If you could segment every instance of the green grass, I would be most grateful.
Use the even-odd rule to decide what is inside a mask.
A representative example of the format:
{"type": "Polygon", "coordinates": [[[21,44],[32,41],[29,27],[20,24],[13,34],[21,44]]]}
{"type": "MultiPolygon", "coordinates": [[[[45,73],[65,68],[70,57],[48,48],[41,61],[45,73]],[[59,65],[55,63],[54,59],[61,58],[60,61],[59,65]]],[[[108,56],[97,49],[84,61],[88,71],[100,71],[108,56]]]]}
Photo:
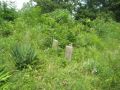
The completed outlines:
{"type": "MultiPolygon", "coordinates": [[[[51,13],[40,15],[37,14],[39,10],[38,8],[30,11],[26,11],[16,19],[14,23],[10,24],[13,30],[11,34],[6,36],[2,35],[0,37],[0,66],[5,64],[7,71],[12,72],[4,87],[0,87],[1,90],[120,90],[120,67],[119,65],[120,61],[120,37],[119,39],[120,31],[120,24],[116,22],[112,21],[106,22],[103,20],[97,19],[93,21],[90,21],[90,27],[72,19],[67,11],[61,10],[55,11],[51,13]],[[65,45],[71,44],[69,43],[73,43],[73,54],[72,61],[67,61],[64,56],[65,52],[65,45]],[[56,51],[51,48],[53,39],[57,39],[59,42],[59,47],[57,51],[56,51]],[[27,63],[27,67],[21,69],[20,71],[16,66],[15,60],[17,60],[20,65],[26,65],[26,62],[21,62],[25,60],[28,61],[30,60],[30,63],[27,63]],[[36,52],[37,57],[37,61],[34,63],[35,58],[34,58],[36,52]],[[17,44],[22,43],[16,47],[15,47],[16,42],[17,44]],[[11,54],[12,49],[14,52],[14,54],[11,54]],[[35,16],[32,12],[36,13],[35,16]],[[61,12],[65,12],[62,15],[61,12]],[[28,12],[28,15],[24,14],[28,12]],[[27,45],[24,49],[24,45],[27,45]],[[29,44],[31,46],[29,49],[29,44]],[[58,20],[61,19],[61,21],[58,20]],[[31,50],[34,49],[34,53],[33,50],[31,50]]],[[[9,26],[9,22],[7,25],[9,26]]],[[[8,28],[10,27],[5,27],[8,28]]]]}

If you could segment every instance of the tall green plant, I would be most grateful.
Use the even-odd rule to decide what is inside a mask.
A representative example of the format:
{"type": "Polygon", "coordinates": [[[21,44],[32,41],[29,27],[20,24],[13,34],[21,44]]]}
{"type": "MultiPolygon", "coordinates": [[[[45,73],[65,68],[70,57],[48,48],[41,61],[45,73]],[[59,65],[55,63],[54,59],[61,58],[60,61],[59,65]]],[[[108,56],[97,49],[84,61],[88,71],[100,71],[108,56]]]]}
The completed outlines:
{"type": "Polygon", "coordinates": [[[23,68],[27,68],[27,66],[32,64],[37,58],[37,56],[34,49],[29,45],[25,44],[19,44],[15,45],[12,49],[11,55],[12,55],[15,61],[15,64],[17,68],[18,69],[22,70],[23,68]]]}

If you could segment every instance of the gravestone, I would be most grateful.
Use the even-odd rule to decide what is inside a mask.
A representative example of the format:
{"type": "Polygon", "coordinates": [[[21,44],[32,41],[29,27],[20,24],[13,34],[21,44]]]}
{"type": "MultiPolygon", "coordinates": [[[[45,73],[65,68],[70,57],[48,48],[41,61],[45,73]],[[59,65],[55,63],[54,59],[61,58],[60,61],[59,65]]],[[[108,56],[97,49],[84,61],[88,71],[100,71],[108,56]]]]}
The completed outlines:
{"type": "Polygon", "coordinates": [[[58,49],[58,42],[59,44],[58,40],[54,39],[53,40],[52,48],[56,50],[58,49]]]}
{"type": "Polygon", "coordinates": [[[70,61],[71,61],[72,57],[73,49],[72,43],[71,45],[67,45],[65,51],[65,58],[70,61]]]}

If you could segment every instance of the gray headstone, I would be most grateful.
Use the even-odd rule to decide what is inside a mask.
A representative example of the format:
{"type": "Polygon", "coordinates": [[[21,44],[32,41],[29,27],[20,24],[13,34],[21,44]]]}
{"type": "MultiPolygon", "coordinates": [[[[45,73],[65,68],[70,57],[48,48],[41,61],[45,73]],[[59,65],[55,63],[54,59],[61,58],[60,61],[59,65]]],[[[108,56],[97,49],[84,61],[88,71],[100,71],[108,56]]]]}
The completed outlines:
{"type": "Polygon", "coordinates": [[[53,41],[52,48],[56,50],[58,49],[58,42],[59,44],[58,40],[53,39],[53,41]]]}
{"type": "Polygon", "coordinates": [[[65,58],[70,61],[71,61],[73,52],[73,46],[71,45],[67,45],[65,51],[65,58]]]}

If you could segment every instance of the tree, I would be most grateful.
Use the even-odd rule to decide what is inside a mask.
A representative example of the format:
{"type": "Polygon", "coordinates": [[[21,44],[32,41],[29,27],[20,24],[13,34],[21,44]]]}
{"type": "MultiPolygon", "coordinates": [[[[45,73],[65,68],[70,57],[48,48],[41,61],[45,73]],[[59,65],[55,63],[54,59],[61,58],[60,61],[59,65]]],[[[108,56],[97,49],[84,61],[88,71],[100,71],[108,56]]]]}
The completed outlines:
{"type": "Polygon", "coordinates": [[[8,4],[5,2],[0,2],[0,18],[7,21],[12,21],[16,18],[17,14],[15,8],[9,5],[8,7],[8,4]]]}
{"type": "Polygon", "coordinates": [[[114,13],[116,20],[116,21],[120,22],[120,1],[118,0],[111,0],[111,2],[108,8],[110,9],[108,10],[110,10],[114,13]]]}
{"type": "Polygon", "coordinates": [[[114,14],[115,12],[115,16],[117,20],[120,20],[120,17],[118,16],[120,13],[119,6],[120,8],[120,1],[118,0],[33,0],[38,3],[36,4],[42,8],[42,12],[45,13],[47,13],[55,10],[56,9],[60,8],[69,10],[74,16],[76,20],[78,20],[82,18],[89,18],[93,20],[94,19],[97,17],[98,13],[102,12],[107,13],[109,13],[111,10],[114,14]],[[74,12],[75,14],[72,13],[74,12]]]}

